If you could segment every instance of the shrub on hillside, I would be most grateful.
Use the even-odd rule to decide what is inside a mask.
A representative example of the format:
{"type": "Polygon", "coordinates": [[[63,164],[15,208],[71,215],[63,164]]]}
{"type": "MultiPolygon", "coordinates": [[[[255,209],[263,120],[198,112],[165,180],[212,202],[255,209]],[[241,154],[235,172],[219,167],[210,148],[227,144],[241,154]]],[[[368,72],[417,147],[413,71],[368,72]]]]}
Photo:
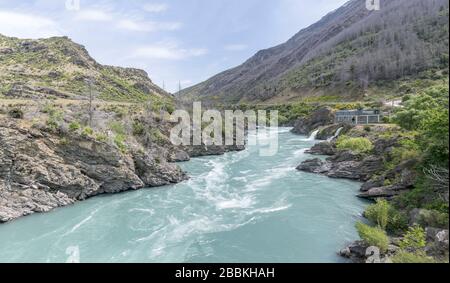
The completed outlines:
{"type": "Polygon", "coordinates": [[[23,111],[22,110],[18,108],[13,108],[15,109],[11,109],[8,113],[8,115],[10,118],[17,119],[23,119],[24,115],[23,111]]]}
{"type": "Polygon", "coordinates": [[[356,225],[357,230],[360,237],[365,243],[371,246],[375,246],[379,248],[382,252],[386,252],[388,248],[389,244],[389,239],[385,231],[378,227],[371,227],[365,224],[359,222],[356,225]]]}
{"type": "Polygon", "coordinates": [[[118,149],[123,153],[125,153],[127,151],[126,138],[124,135],[117,134],[114,139],[114,142],[118,149]]]}
{"type": "Polygon", "coordinates": [[[406,216],[402,213],[398,211],[386,200],[380,198],[377,203],[368,207],[365,212],[365,216],[372,222],[378,225],[382,229],[397,234],[403,233],[407,229],[408,225],[408,220],[406,216]]]}
{"type": "Polygon", "coordinates": [[[410,227],[408,231],[404,236],[400,244],[400,246],[402,250],[415,252],[422,250],[426,245],[426,234],[425,230],[421,227],[417,225],[410,227]]]}
{"type": "Polygon", "coordinates": [[[138,121],[135,121],[133,124],[133,135],[136,136],[142,136],[145,132],[145,128],[144,124],[138,121]]]}
{"type": "Polygon", "coordinates": [[[88,137],[93,136],[94,132],[94,130],[92,128],[88,127],[87,127],[83,129],[82,136],[88,137]]]}
{"type": "Polygon", "coordinates": [[[378,200],[377,199],[377,203],[373,205],[369,206],[365,212],[365,216],[370,220],[378,225],[378,227],[384,230],[386,230],[389,220],[389,210],[391,209],[390,205],[386,200],[382,199],[378,200]]]}
{"type": "Polygon", "coordinates": [[[72,132],[77,132],[80,128],[81,130],[81,125],[77,122],[72,122],[71,124],[70,122],[69,129],[72,132]]]}
{"type": "Polygon", "coordinates": [[[358,138],[353,138],[345,136],[341,136],[337,141],[337,148],[340,150],[350,150],[357,153],[368,153],[373,150],[374,147],[372,143],[369,139],[360,137],[358,138]]]}

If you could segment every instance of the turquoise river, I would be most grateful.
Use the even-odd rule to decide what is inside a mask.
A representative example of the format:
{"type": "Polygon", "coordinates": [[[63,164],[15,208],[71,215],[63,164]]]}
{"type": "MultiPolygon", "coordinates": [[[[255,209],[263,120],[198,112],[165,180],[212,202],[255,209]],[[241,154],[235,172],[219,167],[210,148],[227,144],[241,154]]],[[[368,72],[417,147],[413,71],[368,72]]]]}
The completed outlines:
{"type": "Polygon", "coordinates": [[[190,262],[200,263],[221,262],[239,263],[256,262],[332,263],[345,261],[336,254],[338,250],[358,238],[354,225],[368,203],[355,197],[361,184],[346,180],[332,179],[322,176],[300,172],[295,169],[301,162],[311,157],[304,152],[317,141],[291,134],[288,128],[278,128],[279,150],[274,157],[262,157],[259,153],[259,146],[251,146],[245,151],[218,156],[193,159],[179,165],[192,176],[190,180],[176,185],[96,197],[69,207],[61,208],[45,214],[35,214],[0,226],[0,262],[175,262],[179,263],[190,262]]]}

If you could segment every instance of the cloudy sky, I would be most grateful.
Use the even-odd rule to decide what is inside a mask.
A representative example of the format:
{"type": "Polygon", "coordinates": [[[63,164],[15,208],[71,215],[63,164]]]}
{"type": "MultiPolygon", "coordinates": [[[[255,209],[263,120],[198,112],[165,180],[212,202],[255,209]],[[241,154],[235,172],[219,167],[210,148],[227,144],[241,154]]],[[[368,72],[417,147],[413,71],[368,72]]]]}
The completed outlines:
{"type": "Polygon", "coordinates": [[[154,82],[162,86],[164,81],[167,90],[176,91],[180,80],[183,88],[204,80],[219,72],[240,64],[258,51],[284,42],[300,30],[315,22],[328,13],[344,4],[348,0],[115,0],[24,0],[18,1],[0,0],[0,33],[5,35],[26,38],[35,38],[66,35],[86,47],[92,56],[102,64],[141,68],[146,70],[154,82]]]}

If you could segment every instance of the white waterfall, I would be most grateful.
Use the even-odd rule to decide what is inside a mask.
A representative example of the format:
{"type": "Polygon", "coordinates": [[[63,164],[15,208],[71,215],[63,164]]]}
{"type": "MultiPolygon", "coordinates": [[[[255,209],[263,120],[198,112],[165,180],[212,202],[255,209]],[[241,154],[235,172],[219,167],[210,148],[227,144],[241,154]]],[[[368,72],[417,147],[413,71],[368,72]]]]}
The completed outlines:
{"type": "Polygon", "coordinates": [[[340,134],[343,129],[343,127],[342,127],[338,129],[333,137],[331,137],[326,141],[330,142],[339,137],[340,134]]]}
{"type": "Polygon", "coordinates": [[[316,138],[320,130],[317,130],[313,132],[312,133],[308,139],[306,140],[308,141],[312,141],[316,140],[316,138]]]}

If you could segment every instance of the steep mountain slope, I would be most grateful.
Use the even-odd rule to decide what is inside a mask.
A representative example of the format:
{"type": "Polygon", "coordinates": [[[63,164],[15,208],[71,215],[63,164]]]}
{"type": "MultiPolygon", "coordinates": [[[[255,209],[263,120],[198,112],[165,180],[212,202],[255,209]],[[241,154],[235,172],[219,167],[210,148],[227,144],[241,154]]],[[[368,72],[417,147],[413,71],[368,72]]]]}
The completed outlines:
{"type": "Polygon", "coordinates": [[[106,66],[99,64],[90,56],[85,48],[66,37],[58,37],[35,40],[20,39],[7,37],[0,35],[0,96],[27,98],[36,98],[51,97],[76,99],[86,97],[90,91],[86,80],[92,81],[92,86],[97,97],[105,100],[134,101],[139,101],[151,98],[166,98],[168,94],[152,82],[145,71],[135,69],[106,66]]]}
{"type": "Polygon", "coordinates": [[[365,0],[352,0],[313,25],[301,31],[284,44],[265,50],[260,51],[242,65],[217,75],[205,82],[182,91],[179,95],[188,100],[197,99],[228,103],[275,101],[279,99],[289,100],[304,96],[331,94],[356,97],[364,95],[370,87],[384,81],[394,80],[418,75],[425,71],[432,72],[427,76],[448,76],[448,0],[400,0],[382,1],[382,10],[370,12],[365,8],[365,0]]]}

